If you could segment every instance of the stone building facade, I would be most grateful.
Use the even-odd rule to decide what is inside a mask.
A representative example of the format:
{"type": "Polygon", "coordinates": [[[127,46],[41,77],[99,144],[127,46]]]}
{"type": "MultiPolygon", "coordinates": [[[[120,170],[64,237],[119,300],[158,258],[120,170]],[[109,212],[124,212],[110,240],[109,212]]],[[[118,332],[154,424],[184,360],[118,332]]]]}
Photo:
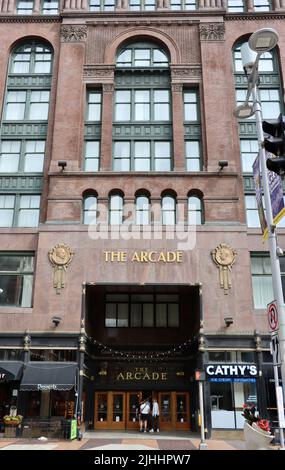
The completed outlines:
{"type": "MultiPolygon", "coordinates": [[[[281,53],[285,40],[285,0],[267,2],[210,0],[184,1],[81,0],[60,2],[0,0],[0,96],[1,110],[0,213],[0,348],[1,396],[5,414],[13,403],[26,418],[80,415],[88,429],[134,429],[138,427],[136,411],[139,398],[158,397],[161,410],[161,429],[198,429],[199,406],[194,371],[201,368],[210,372],[204,385],[207,431],[221,428],[234,429],[242,428],[242,402],[256,402],[261,413],[274,417],[274,399],[266,308],[272,292],[267,243],[263,243],[253,199],[253,178],[249,162],[257,155],[255,121],[237,121],[232,112],[247,86],[240,64],[239,47],[254,30],[271,26],[279,33],[279,44],[272,53],[263,58],[260,87],[266,118],[273,119],[283,110],[283,76],[285,64],[281,53]],[[247,366],[248,375],[234,368],[219,375],[206,365],[247,366]],[[179,240],[177,227],[186,227],[195,219],[197,224],[188,239],[179,240]],[[224,168],[219,162],[225,160],[229,163],[224,168]]],[[[278,229],[280,246],[285,238],[283,228],[278,229]]]]}

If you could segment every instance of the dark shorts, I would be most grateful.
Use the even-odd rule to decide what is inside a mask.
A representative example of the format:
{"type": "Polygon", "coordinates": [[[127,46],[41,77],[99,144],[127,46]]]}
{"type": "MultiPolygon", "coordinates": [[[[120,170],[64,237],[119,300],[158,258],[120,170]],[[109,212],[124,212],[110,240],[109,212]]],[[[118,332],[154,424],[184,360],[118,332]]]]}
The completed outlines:
{"type": "Polygon", "coordinates": [[[149,414],[143,414],[143,412],[140,416],[140,419],[143,421],[149,420],[148,419],[149,414]]]}

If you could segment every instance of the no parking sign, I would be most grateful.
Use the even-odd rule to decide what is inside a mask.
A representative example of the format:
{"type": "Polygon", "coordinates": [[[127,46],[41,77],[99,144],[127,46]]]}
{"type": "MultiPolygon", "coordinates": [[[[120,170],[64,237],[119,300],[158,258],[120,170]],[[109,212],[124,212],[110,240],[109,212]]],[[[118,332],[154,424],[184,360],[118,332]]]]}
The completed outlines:
{"type": "Polygon", "coordinates": [[[268,318],[269,328],[270,326],[270,331],[277,331],[279,327],[278,322],[278,321],[277,302],[275,300],[267,305],[268,318]]]}

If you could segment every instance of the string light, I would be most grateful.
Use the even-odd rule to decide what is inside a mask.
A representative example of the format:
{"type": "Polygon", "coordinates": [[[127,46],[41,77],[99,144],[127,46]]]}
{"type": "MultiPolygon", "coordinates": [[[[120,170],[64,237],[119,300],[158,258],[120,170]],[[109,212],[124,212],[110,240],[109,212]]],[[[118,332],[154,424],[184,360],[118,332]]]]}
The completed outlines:
{"type": "Polygon", "coordinates": [[[128,359],[128,361],[134,360],[154,361],[156,362],[160,360],[164,360],[171,356],[175,356],[176,351],[179,350],[180,353],[183,349],[192,345],[197,341],[198,337],[194,336],[183,343],[167,351],[168,352],[159,351],[156,353],[152,351],[146,353],[145,351],[137,351],[125,352],[116,350],[109,347],[91,337],[87,336],[87,338],[90,342],[92,344],[100,348],[104,351],[107,350],[114,356],[118,356],[123,359],[128,359]]]}

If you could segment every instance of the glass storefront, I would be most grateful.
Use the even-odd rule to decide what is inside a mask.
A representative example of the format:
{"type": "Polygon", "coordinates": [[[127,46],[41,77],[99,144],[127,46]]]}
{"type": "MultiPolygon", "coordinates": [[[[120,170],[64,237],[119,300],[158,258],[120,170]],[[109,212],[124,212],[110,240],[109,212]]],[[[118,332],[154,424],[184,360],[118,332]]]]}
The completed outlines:
{"type": "Polygon", "coordinates": [[[242,429],[244,425],[244,419],[242,415],[243,411],[243,404],[253,404],[257,407],[257,392],[255,379],[249,379],[249,382],[240,381],[230,382],[211,382],[210,385],[211,409],[212,429],[242,429]]]}

